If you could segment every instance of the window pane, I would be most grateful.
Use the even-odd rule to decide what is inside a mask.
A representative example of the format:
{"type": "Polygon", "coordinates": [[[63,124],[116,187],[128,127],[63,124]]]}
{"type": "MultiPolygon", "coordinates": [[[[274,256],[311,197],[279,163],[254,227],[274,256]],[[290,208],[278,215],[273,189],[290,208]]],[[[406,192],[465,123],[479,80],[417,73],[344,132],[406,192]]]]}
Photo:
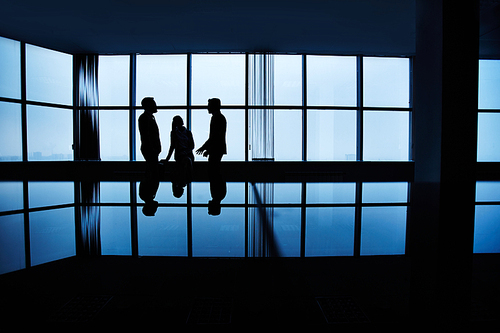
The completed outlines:
{"type": "Polygon", "coordinates": [[[408,183],[404,182],[392,182],[390,183],[363,183],[362,194],[362,203],[406,203],[408,196],[408,183]]]}
{"type": "Polygon", "coordinates": [[[364,106],[379,107],[409,107],[409,58],[404,58],[365,57],[363,60],[363,75],[364,85],[363,89],[364,95],[364,106]]]}
{"type": "Polygon", "coordinates": [[[307,101],[308,105],[335,106],[355,106],[357,102],[356,93],[356,78],[357,74],[356,65],[357,62],[356,57],[332,56],[307,56],[307,101]]]}
{"type": "Polygon", "coordinates": [[[500,113],[478,113],[478,131],[477,162],[500,162],[500,131],[498,130],[500,127],[500,113]]]}
{"type": "Polygon", "coordinates": [[[352,256],[354,248],[354,237],[355,207],[312,207],[306,209],[306,233],[305,256],[352,256]]]}
{"type": "Polygon", "coordinates": [[[278,161],[302,161],[302,111],[298,110],[275,110],[274,115],[274,158],[278,161]]]}
{"type": "Polygon", "coordinates": [[[129,76],[130,66],[129,64],[130,56],[99,56],[98,78],[99,94],[99,106],[127,106],[129,103],[129,76]]]}
{"type": "Polygon", "coordinates": [[[500,182],[496,181],[488,182],[490,181],[478,181],[476,184],[476,201],[479,202],[497,201],[500,202],[500,182]]]}
{"type": "Polygon", "coordinates": [[[241,105],[245,103],[245,55],[192,55],[192,105],[207,105],[209,98],[220,98],[222,105],[241,105]]]}
{"type": "Polygon", "coordinates": [[[289,208],[277,207],[273,209],[274,214],[273,219],[274,242],[280,256],[285,257],[300,257],[300,241],[301,219],[301,212],[300,208],[289,208]]]}
{"type": "Polygon", "coordinates": [[[69,105],[73,105],[73,64],[72,55],[67,54],[31,45],[26,45],[26,79],[27,99],[29,100],[69,105]]]}
{"type": "Polygon", "coordinates": [[[500,206],[496,205],[477,205],[475,215],[474,245],[474,253],[500,253],[500,206]]]}
{"type": "Polygon", "coordinates": [[[193,257],[245,257],[245,251],[244,246],[245,242],[245,209],[234,207],[223,207],[220,215],[216,216],[208,215],[207,207],[194,207],[192,210],[193,225],[192,229],[193,249],[193,257]]]}
{"type": "Polygon", "coordinates": [[[132,255],[131,246],[131,227],[130,223],[131,219],[131,214],[130,207],[100,207],[100,222],[101,250],[102,255],[132,255]]]}
{"type": "Polygon", "coordinates": [[[336,161],[356,160],[356,111],[347,111],[309,110],[307,113],[307,153],[309,161],[336,161]]]}
{"type": "Polygon", "coordinates": [[[409,112],[379,112],[372,111],[370,112],[364,112],[364,124],[363,145],[364,143],[363,158],[366,161],[409,161],[409,112]]]}
{"type": "Polygon", "coordinates": [[[356,191],[356,183],[308,183],[306,189],[307,193],[306,204],[344,204],[355,203],[356,191]]]}
{"type": "Polygon", "coordinates": [[[100,150],[101,160],[106,161],[129,161],[129,111],[123,110],[99,110],[99,128],[100,150]]]}
{"type": "Polygon", "coordinates": [[[187,209],[184,207],[159,207],[154,217],[147,217],[138,211],[138,239],[139,255],[150,256],[187,256],[187,209]]]}
{"type": "Polygon", "coordinates": [[[186,95],[187,59],[187,55],[137,55],[137,90],[136,105],[140,105],[143,98],[149,96],[155,98],[157,105],[186,105],[186,95]]]}
{"type": "Polygon", "coordinates": [[[20,52],[21,51],[20,42],[1,37],[0,38],[0,73],[3,73],[0,76],[0,97],[16,98],[21,99],[21,66],[20,61],[21,57],[20,52]]]}
{"type": "Polygon", "coordinates": [[[31,259],[31,264],[36,265],[68,257],[76,255],[75,240],[75,213],[74,208],[59,209],[44,211],[32,212],[29,214],[30,222],[30,237],[31,259]]]}
{"type": "MultiPolygon", "coordinates": [[[[161,152],[159,158],[164,159],[166,158],[169,150],[170,144],[170,136],[172,120],[174,116],[178,115],[182,117],[186,127],[186,110],[161,110],[154,114],[159,130],[161,145],[161,152]]],[[[141,152],[141,139],[139,129],[139,118],[143,112],[141,111],[136,113],[136,161],[144,161],[144,157],[141,152]]],[[[193,138],[195,143],[195,148],[197,143],[197,139],[193,134],[193,138]]],[[[171,161],[173,161],[173,157],[172,155],[171,161]]]]}
{"type": "Polygon", "coordinates": [[[21,105],[13,103],[0,102],[0,161],[18,161],[22,160],[22,146],[21,113],[21,105]]]}
{"type": "Polygon", "coordinates": [[[24,231],[24,218],[23,214],[15,214],[13,215],[0,216],[0,274],[18,270],[25,268],[25,254],[24,231]]]}
{"type": "Polygon", "coordinates": [[[406,223],[407,207],[364,207],[362,210],[361,233],[361,255],[396,255],[405,253],[406,223]]]}
{"type": "Polygon", "coordinates": [[[28,146],[28,160],[73,160],[73,155],[72,147],[73,141],[73,115],[71,110],[34,106],[28,105],[27,112],[28,146]]]}
{"type": "Polygon", "coordinates": [[[479,60],[479,109],[500,109],[500,94],[498,93],[500,88],[500,60],[479,60]]]}
{"type": "Polygon", "coordinates": [[[74,203],[74,182],[28,182],[29,206],[31,208],[74,203]]]}
{"type": "Polygon", "coordinates": [[[23,183],[19,181],[0,181],[0,211],[9,211],[14,210],[23,209],[23,183]]]}
{"type": "Polygon", "coordinates": [[[274,55],[274,105],[302,105],[302,56],[298,55],[274,55]]]}

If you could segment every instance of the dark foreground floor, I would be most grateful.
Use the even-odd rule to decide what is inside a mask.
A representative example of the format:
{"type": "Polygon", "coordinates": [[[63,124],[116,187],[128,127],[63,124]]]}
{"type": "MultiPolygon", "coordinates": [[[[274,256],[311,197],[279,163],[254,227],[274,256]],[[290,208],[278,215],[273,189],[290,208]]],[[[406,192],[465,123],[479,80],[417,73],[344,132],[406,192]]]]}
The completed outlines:
{"type": "MultiPolygon", "coordinates": [[[[35,324],[40,327],[66,325],[81,327],[154,327],[162,332],[181,325],[222,325],[226,328],[241,327],[293,327],[306,324],[335,328],[351,325],[402,328],[408,325],[409,283],[409,259],[405,257],[318,258],[205,259],[200,258],[126,257],[103,256],[95,259],[69,258],[0,276],[1,299],[0,309],[4,327],[12,323],[19,327],[35,324]]],[[[497,257],[475,257],[474,268],[472,310],[472,326],[478,328],[488,324],[498,325],[499,311],[499,270],[497,257]]]]}

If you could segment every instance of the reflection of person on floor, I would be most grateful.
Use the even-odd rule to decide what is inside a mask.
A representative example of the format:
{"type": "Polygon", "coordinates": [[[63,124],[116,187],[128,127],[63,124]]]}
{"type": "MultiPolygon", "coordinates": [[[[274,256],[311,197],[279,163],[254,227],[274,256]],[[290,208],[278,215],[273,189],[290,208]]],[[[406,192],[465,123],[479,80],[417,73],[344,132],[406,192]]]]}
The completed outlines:
{"type": "Polygon", "coordinates": [[[208,204],[208,214],[216,216],[220,214],[221,210],[221,201],[225,198],[227,191],[226,183],[222,176],[223,175],[219,175],[212,177],[210,181],[210,190],[212,198],[208,204]]]}
{"type": "Polygon", "coordinates": [[[139,196],[145,203],[143,211],[146,216],[151,216],[155,214],[158,204],[154,199],[159,185],[159,163],[158,158],[161,151],[161,145],[159,131],[155,118],[153,114],[157,112],[157,107],[156,103],[152,97],[145,97],[141,103],[144,109],[144,111],[139,118],[139,129],[141,141],[141,151],[146,162],[146,169],[145,178],[141,181],[139,189],[139,196]]]}
{"type": "Polygon", "coordinates": [[[199,148],[195,151],[199,155],[208,156],[209,177],[216,177],[220,172],[220,163],[223,155],[227,154],[226,139],[226,130],[227,124],[226,119],[220,110],[221,102],[218,98],[213,98],[208,100],[208,113],[212,115],[210,125],[209,139],[199,148]]]}
{"type": "Polygon", "coordinates": [[[176,164],[172,180],[172,188],[174,195],[178,198],[182,196],[184,187],[192,180],[192,174],[194,157],[193,152],[194,146],[194,142],[192,134],[184,125],[182,118],[177,115],[172,119],[172,128],[170,136],[170,148],[167,156],[164,161],[168,163],[173,153],[176,164]]]}

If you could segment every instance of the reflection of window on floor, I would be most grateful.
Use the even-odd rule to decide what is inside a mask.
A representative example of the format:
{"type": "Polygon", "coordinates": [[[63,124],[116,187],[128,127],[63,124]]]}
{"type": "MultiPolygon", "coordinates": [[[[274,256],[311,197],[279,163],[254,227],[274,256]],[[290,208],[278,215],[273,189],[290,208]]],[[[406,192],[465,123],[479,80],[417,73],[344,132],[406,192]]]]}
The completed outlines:
{"type": "Polygon", "coordinates": [[[496,181],[494,182],[477,182],[476,187],[476,205],[475,220],[474,243],[474,253],[500,253],[500,182],[496,181]]]}

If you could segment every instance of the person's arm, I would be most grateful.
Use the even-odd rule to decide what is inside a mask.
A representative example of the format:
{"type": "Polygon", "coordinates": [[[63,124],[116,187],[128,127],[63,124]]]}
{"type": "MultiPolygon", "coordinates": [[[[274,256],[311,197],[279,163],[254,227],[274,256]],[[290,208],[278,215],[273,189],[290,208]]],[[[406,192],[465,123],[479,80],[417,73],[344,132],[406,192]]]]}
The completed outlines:
{"type": "Polygon", "coordinates": [[[168,162],[170,159],[173,153],[175,148],[174,143],[174,137],[173,132],[171,132],[171,136],[170,145],[169,151],[166,158],[166,162],[168,162]]]}

